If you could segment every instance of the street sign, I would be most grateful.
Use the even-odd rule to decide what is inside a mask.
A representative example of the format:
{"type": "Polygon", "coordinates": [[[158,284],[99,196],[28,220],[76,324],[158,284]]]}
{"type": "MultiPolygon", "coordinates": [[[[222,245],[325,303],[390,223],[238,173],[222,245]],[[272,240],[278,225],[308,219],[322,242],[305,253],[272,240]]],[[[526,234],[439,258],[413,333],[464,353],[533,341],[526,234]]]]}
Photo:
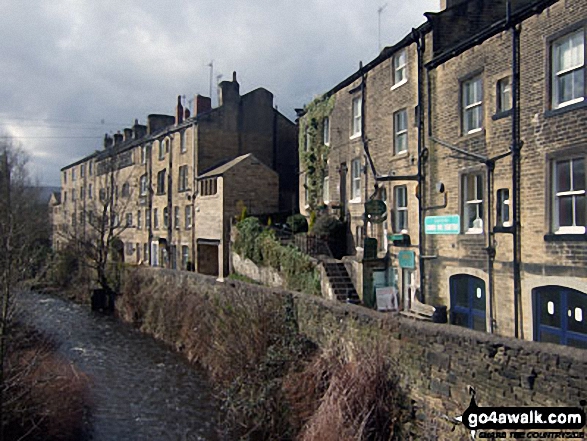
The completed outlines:
{"type": "Polygon", "coordinates": [[[444,216],[427,216],[425,219],[425,234],[434,235],[444,234],[447,235],[454,235],[460,233],[460,215],[446,215],[444,216]]]}
{"type": "Polygon", "coordinates": [[[414,251],[409,251],[403,250],[398,252],[398,260],[400,268],[413,269],[415,268],[415,255],[414,251]]]}

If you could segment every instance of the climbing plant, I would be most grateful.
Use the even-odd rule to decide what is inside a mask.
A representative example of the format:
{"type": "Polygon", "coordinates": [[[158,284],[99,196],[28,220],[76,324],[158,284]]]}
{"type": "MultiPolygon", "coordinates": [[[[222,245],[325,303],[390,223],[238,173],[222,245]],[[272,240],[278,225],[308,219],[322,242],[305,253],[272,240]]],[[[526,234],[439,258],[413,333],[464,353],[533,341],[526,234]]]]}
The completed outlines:
{"type": "Polygon", "coordinates": [[[322,201],[324,176],[326,175],[329,146],[325,145],[323,141],[324,122],[325,118],[330,116],[335,104],[335,99],[332,95],[331,97],[321,97],[317,98],[305,107],[305,115],[300,121],[299,143],[300,161],[302,168],[307,174],[307,180],[305,185],[307,189],[308,199],[306,202],[309,206],[310,213],[315,212],[322,201]]]}

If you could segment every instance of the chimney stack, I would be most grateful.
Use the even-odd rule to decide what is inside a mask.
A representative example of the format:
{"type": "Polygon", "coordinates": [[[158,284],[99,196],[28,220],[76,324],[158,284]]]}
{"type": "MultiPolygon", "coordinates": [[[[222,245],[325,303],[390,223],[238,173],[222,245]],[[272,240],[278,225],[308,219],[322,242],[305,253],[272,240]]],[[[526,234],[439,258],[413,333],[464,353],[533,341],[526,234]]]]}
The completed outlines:
{"type": "Polygon", "coordinates": [[[194,103],[194,116],[198,116],[203,113],[211,110],[211,99],[210,97],[206,97],[198,94],[195,98],[194,103]]]}
{"type": "Polygon", "coordinates": [[[220,91],[219,98],[219,106],[226,104],[238,104],[240,97],[239,88],[239,84],[236,76],[236,72],[233,72],[233,76],[232,81],[224,81],[219,84],[220,91]]]}
{"type": "Polygon", "coordinates": [[[183,121],[184,112],[183,111],[183,107],[181,103],[181,96],[178,96],[176,109],[175,120],[175,124],[178,125],[182,123],[183,121]]]}
{"type": "Polygon", "coordinates": [[[142,138],[146,135],[147,131],[147,126],[138,124],[138,119],[135,119],[135,122],[132,129],[133,131],[133,136],[134,140],[142,138]]]}
{"type": "Polygon", "coordinates": [[[107,134],[105,134],[104,141],[104,149],[108,149],[112,146],[113,142],[113,139],[107,134]]]}
{"type": "Polygon", "coordinates": [[[190,115],[190,111],[187,107],[185,108],[184,109],[184,120],[185,120],[189,119],[190,115]]]}
{"type": "Polygon", "coordinates": [[[122,143],[123,139],[123,135],[119,132],[115,133],[117,134],[114,134],[114,145],[118,145],[118,144],[122,143]]]}
{"type": "Polygon", "coordinates": [[[130,128],[124,128],[123,133],[124,131],[124,140],[125,142],[134,139],[132,138],[133,130],[130,128]]]}
{"type": "Polygon", "coordinates": [[[152,134],[157,132],[169,126],[173,125],[175,121],[175,117],[167,115],[152,114],[147,117],[148,134],[152,134]]]}

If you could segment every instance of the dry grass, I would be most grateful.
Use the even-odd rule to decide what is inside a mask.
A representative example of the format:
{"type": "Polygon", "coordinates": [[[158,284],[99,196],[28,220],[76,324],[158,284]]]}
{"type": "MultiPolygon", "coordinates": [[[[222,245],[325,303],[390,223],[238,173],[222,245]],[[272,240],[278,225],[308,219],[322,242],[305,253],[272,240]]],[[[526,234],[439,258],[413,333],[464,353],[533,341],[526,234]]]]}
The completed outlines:
{"type": "Polygon", "coordinates": [[[83,428],[84,409],[88,404],[88,378],[68,362],[56,354],[52,342],[32,330],[22,326],[16,326],[13,330],[12,338],[8,348],[6,367],[7,376],[5,384],[5,439],[14,439],[66,441],[79,439],[83,428]]]}
{"type": "Polygon", "coordinates": [[[224,411],[223,425],[229,429],[230,439],[267,440],[286,440],[290,439],[327,441],[332,440],[402,440],[408,438],[403,428],[412,417],[410,406],[393,373],[389,349],[368,338],[363,339],[359,348],[350,348],[334,341],[320,351],[298,332],[291,301],[287,297],[259,289],[253,295],[239,283],[220,289],[210,284],[195,288],[171,278],[153,276],[153,271],[128,273],[122,296],[118,304],[120,315],[135,323],[144,331],[155,335],[185,353],[187,357],[205,368],[218,388],[218,395],[224,411]]]}

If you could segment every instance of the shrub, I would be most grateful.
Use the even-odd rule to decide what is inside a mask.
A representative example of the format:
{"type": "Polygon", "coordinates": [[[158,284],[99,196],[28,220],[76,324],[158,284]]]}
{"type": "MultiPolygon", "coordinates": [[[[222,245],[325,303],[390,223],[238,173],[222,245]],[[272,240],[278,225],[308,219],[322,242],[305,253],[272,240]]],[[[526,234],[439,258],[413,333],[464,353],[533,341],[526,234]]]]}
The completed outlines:
{"type": "Polygon", "coordinates": [[[306,217],[301,214],[295,214],[287,218],[287,223],[291,228],[293,233],[295,234],[308,231],[308,223],[306,217]]]}
{"type": "Polygon", "coordinates": [[[320,281],[318,271],[310,258],[292,245],[284,246],[277,240],[273,231],[269,229],[264,229],[256,218],[250,217],[237,224],[237,235],[233,249],[243,258],[248,258],[258,265],[270,267],[282,273],[287,288],[312,294],[320,294],[320,281]]]}

